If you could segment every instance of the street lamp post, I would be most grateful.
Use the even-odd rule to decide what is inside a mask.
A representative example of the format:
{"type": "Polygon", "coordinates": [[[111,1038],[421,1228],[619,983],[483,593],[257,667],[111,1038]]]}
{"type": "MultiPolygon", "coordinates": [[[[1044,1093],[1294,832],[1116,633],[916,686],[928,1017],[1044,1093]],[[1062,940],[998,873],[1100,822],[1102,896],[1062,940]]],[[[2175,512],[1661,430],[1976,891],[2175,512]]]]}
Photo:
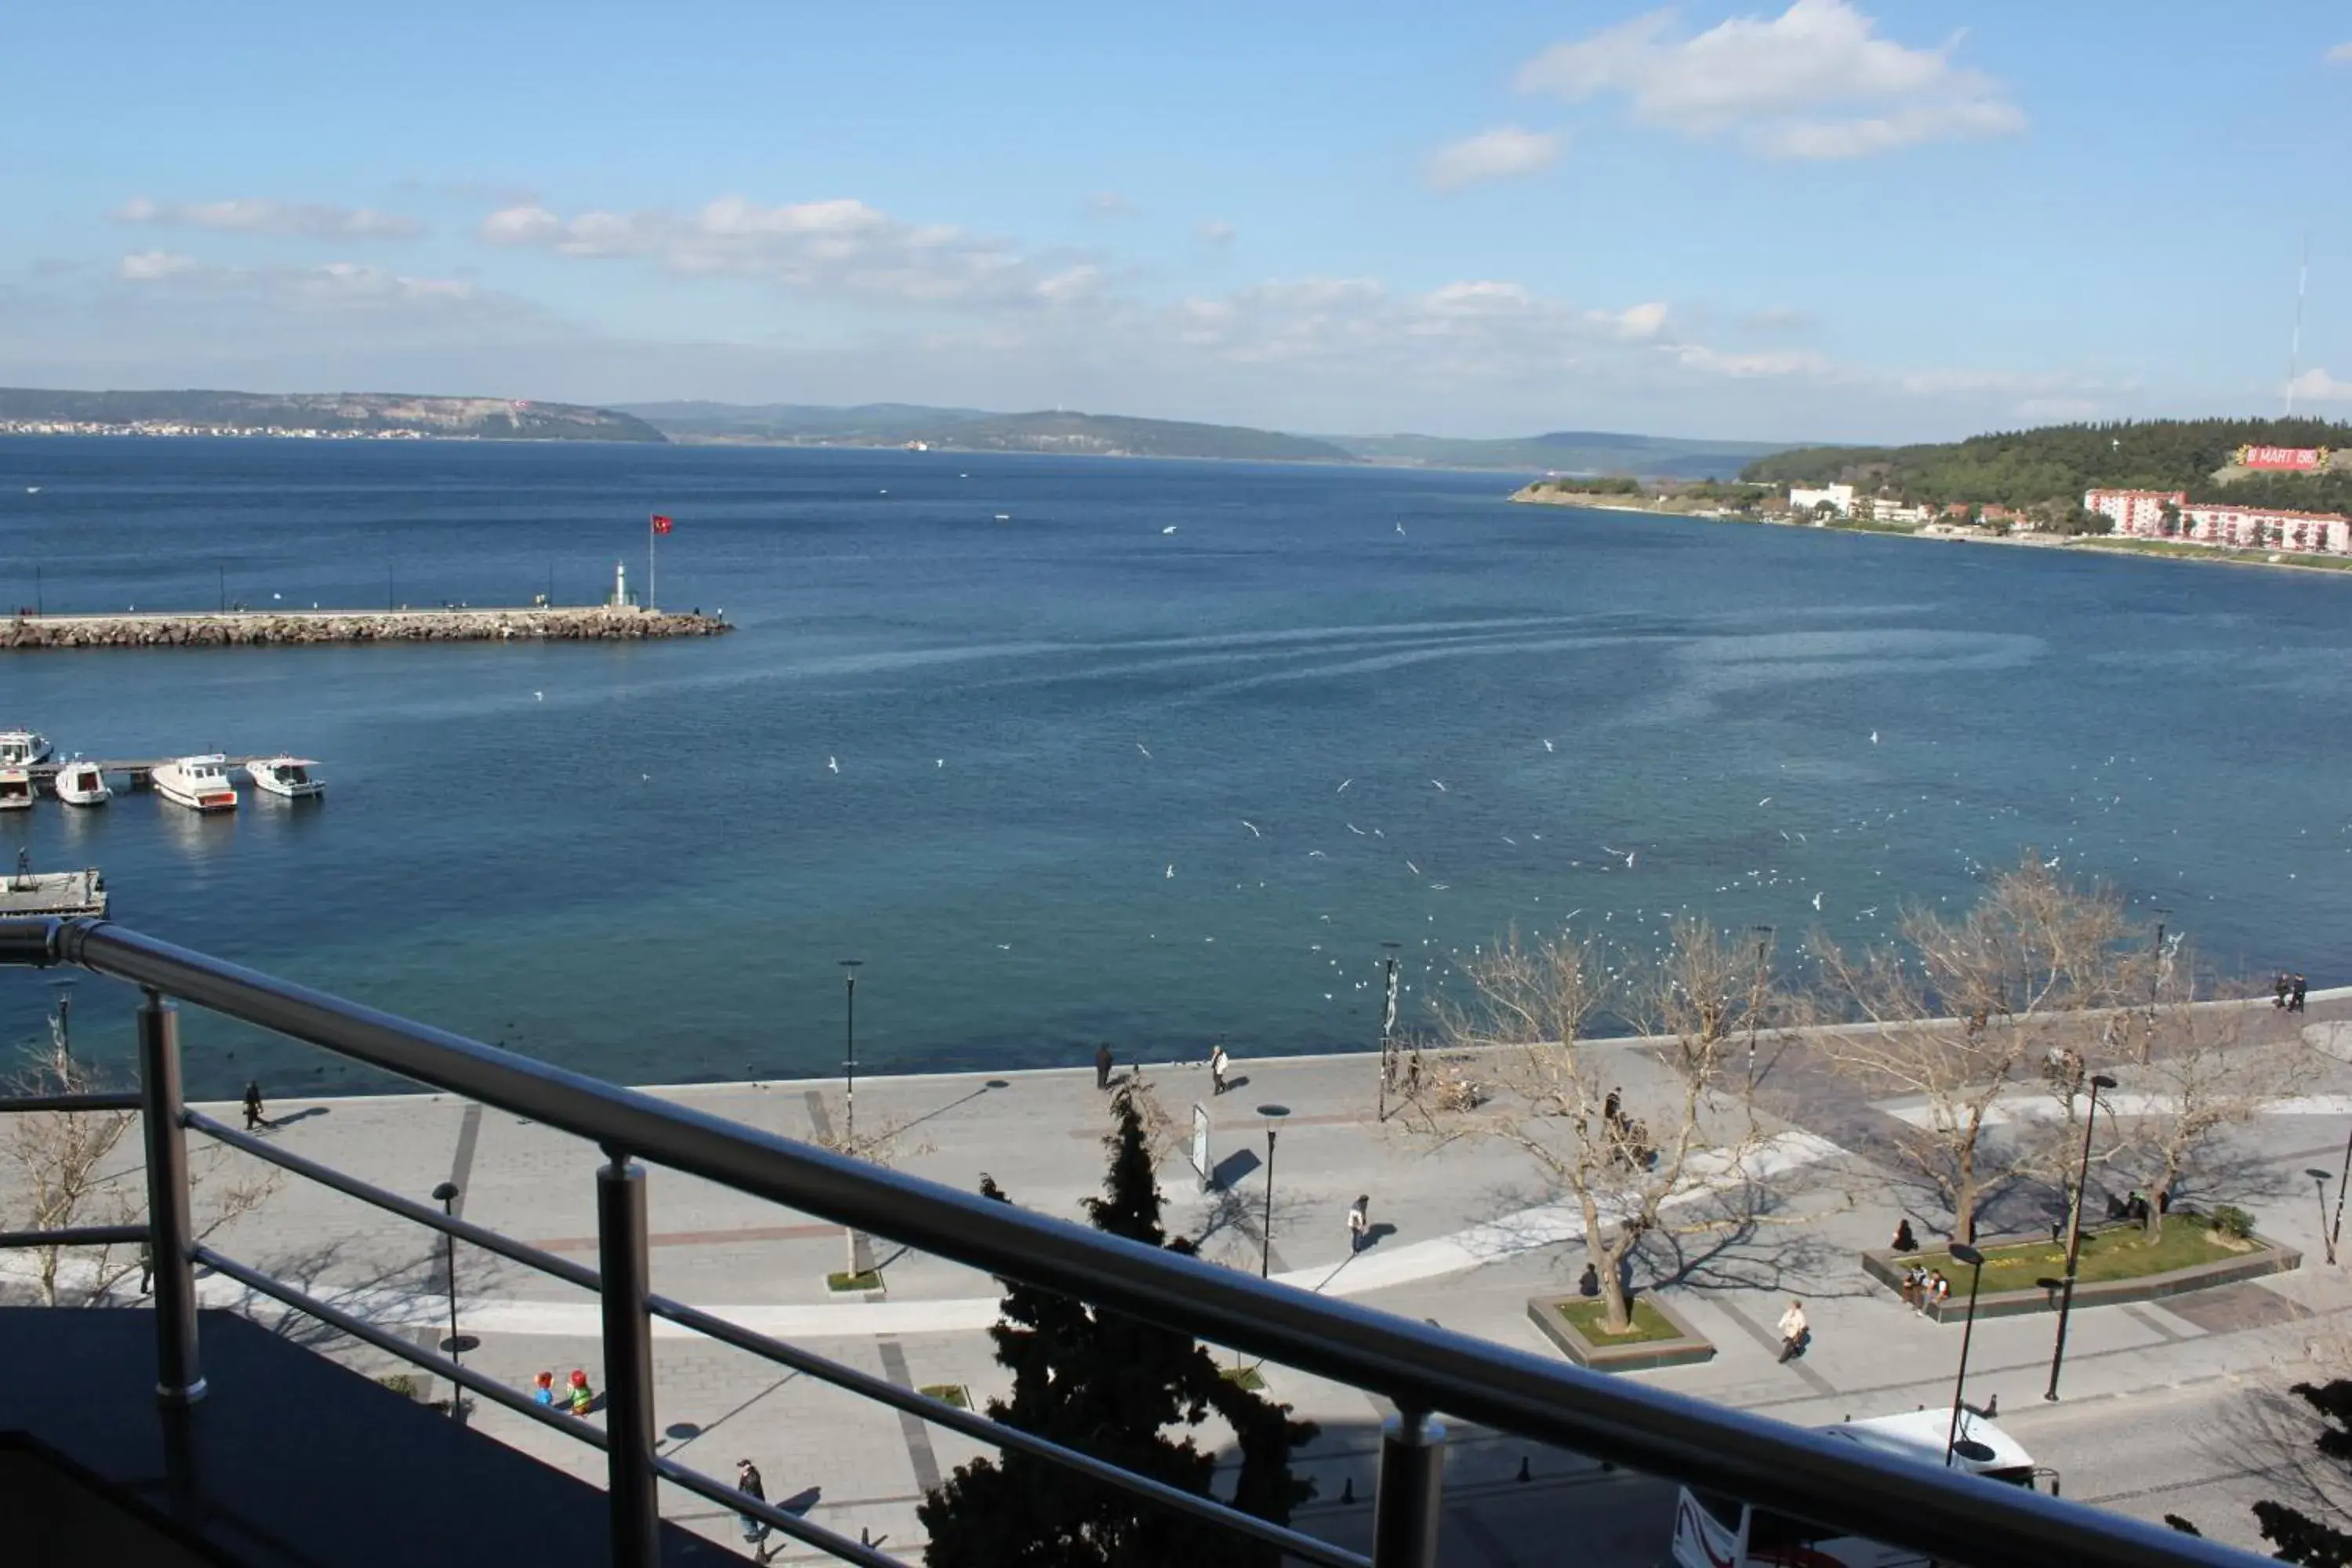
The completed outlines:
{"type": "MultiPolygon", "coordinates": [[[[2325,1246],[2326,1262],[2333,1267],[2338,1261],[2334,1237],[2329,1228],[2329,1218],[2326,1190],[2332,1173],[2317,1168],[2309,1168],[2305,1173],[2315,1179],[2319,1212],[2321,1237],[2325,1246]]],[[[2339,1205],[2338,1212],[2340,1216],[2341,1193],[2339,1188],[2339,1205]]]]}
{"type": "Polygon", "coordinates": [[[845,1152],[855,1152],[855,1076],[856,1063],[854,1026],[856,972],[864,961],[853,958],[839,961],[845,975],[845,1152]]]}
{"type": "Polygon", "coordinates": [[[1776,930],[1769,924],[1758,924],[1752,928],[1758,935],[1756,973],[1751,984],[1748,1024],[1748,1084],[1751,1093],[1757,1083],[1757,1057],[1758,1005],[1766,968],[1768,948],[1776,930]]]}
{"type": "Polygon", "coordinates": [[[1969,1264],[1973,1270],[1969,1304],[1956,1381],[1954,1399],[1943,1462],[1948,1467],[1957,1439],[1964,1394],[1966,1372],[1984,1258],[1981,1252],[1971,1245],[1956,1243],[1949,1249],[1949,1256],[1957,1261],[1969,1264]]]}
{"type": "Polygon", "coordinates": [[[2328,1236],[2328,1248],[2331,1257],[2339,1243],[2345,1206],[2345,1193],[2347,1185],[2352,1185],[2352,1133],[2348,1133],[2343,1171],[2338,1182],[2338,1192],[2333,1222],[2328,1236]]]}
{"type": "Polygon", "coordinates": [[[1269,1277],[1270,1262],[1272,1210],[1274,1196],[1275,1162],[1279,1121],[1291,1113],[1288,1107],[1278,1104],[1265,1104],[1257,1108],[1260,1114],[1266,1119],[1267,1156],[1265,1190],[1262,1225],[1261,1279],[1269,1277]]]}
{"type": "MultiPolygon", "coordinates": [[[[458,1363],[463,1347],[458,1333],[454,1262],[455,1236],[445,1231],[445,1279],[446,1284],[449,1321],[449,1336],[443,1347],[450,1355],[453,1363],[458,1363]]],[[[454,1204],[462,1190],[453,1182],[445,1181],[433,1189],[432,1196],[443,1205],[446,1216],[454,1217],[454,1204]]],[[[453,1384],[450,1412],[454,1419],[459,1415],[462,1391],[453,1384]]]]}
{"type": "Polygon", "coordinates": [[[2077,1274],[2083,1211],[2087,1187],[2087,1174],[2099,1089],[2117,1087],[2116,1079],[2099,1074],[2089,1079],[2089,1100],[2078,1178],[2074,1190],[2058,1323],[2049,1383],[2044,1394],[2045,1401],[2056,1401],[2071,1311],[2071,1303],[2077,1274]]]}
{"type": "Polygon", "coordinates": [[[1384,1123],[1386,1117],[1386,1099],[1394,1069],[1392,1037],[1397,1016],[1398,983],[1396,952],[1402,944],[1394,941],[1383,941],[1384,994],[1381,1030],[1380,1071],[1377,1120],[1384,1123]]]}

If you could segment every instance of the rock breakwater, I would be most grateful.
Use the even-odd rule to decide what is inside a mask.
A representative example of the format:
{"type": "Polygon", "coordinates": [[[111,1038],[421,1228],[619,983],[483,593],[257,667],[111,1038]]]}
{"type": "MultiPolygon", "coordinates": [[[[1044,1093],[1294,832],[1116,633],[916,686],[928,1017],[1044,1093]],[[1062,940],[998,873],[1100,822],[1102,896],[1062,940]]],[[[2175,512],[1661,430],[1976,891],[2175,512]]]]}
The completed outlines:
{"type": "Polygon", "coordinates": [[[0,621],[0,649],[240,647],[511,640],[562,641],[626,640],[716,636],[733,630],[732,625],[715,616],[605,607],[525,608],[382,611],[240,612],[194,615],[21,616],[0,621]]]}

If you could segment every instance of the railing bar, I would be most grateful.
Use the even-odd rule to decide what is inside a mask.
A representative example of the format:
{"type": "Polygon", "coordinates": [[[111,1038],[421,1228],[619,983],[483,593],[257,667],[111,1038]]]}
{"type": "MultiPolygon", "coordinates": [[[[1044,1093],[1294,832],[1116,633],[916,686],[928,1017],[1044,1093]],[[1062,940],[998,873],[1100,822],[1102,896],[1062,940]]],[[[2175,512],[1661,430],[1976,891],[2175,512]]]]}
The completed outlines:
{"type": "Polygon", "coordinates": [[[885,1380],[662,1296],[650,1294],[646,1304],[653,1313],[721,1342],[783,1364],[877,1403],[883,1404],[999,1448],[1019,1451],[1224,1528],[1277,1546],[1289,1554],[1338,1568],[1371,1568],[1370,1559],[1198,1494],[1187,1492],[885,1380]]]}
{"type": "Polygon", "coordinates": [[[604,1430],[580,1419],[553,1411],[500,1383],[414,1344],[199,1244],[194,1250],[195,1261],[235,1281],[278,1300],[394,1356],[433,1372],[512,1411],[601,1450],[607,1446],[604,1430]]]}
{"type": "Polygon", "coordinates": [[[136,1111],[141,1109],[141,1095],[135,1090],[102,1091],[55,1095],[0,1096],[0,1114],[50,1112],[136,1111]]]}
{"type": "Polygon", "coordinates": [[[2251,1568],[2263,1561],[2203,1539],[1885,1456],[1769,1418],[1556,1364],[1534,1354],[1256,1279],[782,1138],[235,965],[99,920],[0,920],[0,963],[42,966],[62,963],[169,993],[226,1016],[696,1176],[1005,1277],[1022,1279],[1392,1398],[1762,1503],[1845,1533],[1983,1568],[2066,1560],[2081,1568],[2251,1568]]]}
{"type": "Polygon", "coordinates": [[[146,1240],[150,1232],[144,1225],[122,1225],[67,1227],[42,1231],[0,1232],[0,1250],[58,1247],[100,1246],[135,1243],[146,1240]]]}
{"type": "Polygon", "coordinates": [[[754,1515],[790,1536],[841,1560],[861,1564],[863,1568],[911,1568],[906,1562],[789,1513],[767,1502],[751,1500],[731,1487],[669,1458],[657,1456],[653,1463],[656,1475],[736,1511],[754,1515]]]}
{"type": "Polygon", "coordinates": [[[184,1113],[185,1125],[229,1146],[412,1221],[545,1272],[593,1293],[602,1289],[598,1271],[520,1242],[417,1201],[389,1191],[241,1132],[193,1110],[184,1113]]]}

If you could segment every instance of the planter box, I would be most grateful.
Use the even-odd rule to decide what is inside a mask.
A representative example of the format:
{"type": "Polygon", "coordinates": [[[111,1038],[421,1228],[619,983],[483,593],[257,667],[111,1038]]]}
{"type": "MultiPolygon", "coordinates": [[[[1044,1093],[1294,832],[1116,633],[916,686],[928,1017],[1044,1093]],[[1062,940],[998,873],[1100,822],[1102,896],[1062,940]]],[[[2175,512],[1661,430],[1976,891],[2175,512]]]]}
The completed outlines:
{"type": "Polygon", "coordinates": [[[1653,1296],[1640,1299],[1678,1331],[1676,1338],[1650,1340],[1621,1345],[1597,1345],[1584,1339],[1557,1309],[1590,1299],[1575,1295],[1549,1295],[1528,1299],[1528,1315],[1540,1332],[1576,1364],[1601,1372],[1629,1372],[1701,1363],[1712,1360],[1717,1349],[1661,1300],[1653,1296]]]}
{"type": "MultiPolygon", "coordinates": [[[[2247,1253],[2175,1270],[2125,1279],[2075,1283],[2074,1309],[2154,1300],[2286,1272],[2301,1267],[2300,1252],[2256,1235],[2247,1253]]],[[[2063,1293],[2059,1289],[2029,1288],[1979,1295],[1976,1314],[1979,1320],[2057,1310],[2063,1293]]],[[[1878,1248],[1863,1253],[1864,1272],[1899,1295],[1902,1276],[1913,1255],[1878,1248]]],[[[1928,1305],[1923,1315],[1939,1322],[1961,1321],[1967,1317],[1965,1268],[1947,1272],[1954,1291],[1944,1302],[1928,1305]]],[[[1988,1248],[2047,1240],[2043,1232],[1981,1239],[1977,1245],[1988,1248]]],[[[2086,1227],[2084,1237],[2137,1226],[2135,1221],[2086,1227]]],[[[2175,1210],[2173,1217],[2195,1217],[2190,1210],[2175,1210]]],[[[1936,1253],[1939,1248],[1923,1247],[1920,1253],[1936,1253]]]]}

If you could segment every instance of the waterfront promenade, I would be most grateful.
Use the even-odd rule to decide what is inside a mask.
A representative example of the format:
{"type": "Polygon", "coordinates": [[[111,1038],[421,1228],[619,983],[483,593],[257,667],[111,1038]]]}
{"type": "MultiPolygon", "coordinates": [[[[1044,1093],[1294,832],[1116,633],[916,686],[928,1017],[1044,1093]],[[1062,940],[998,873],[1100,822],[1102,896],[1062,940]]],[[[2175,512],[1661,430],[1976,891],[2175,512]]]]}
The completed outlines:
{"type": "MultiPolygon", "coordinates": [[[[1231,1092],[1213,1098],[1204,1064],[1156,1064],[1144,1069],[1181,1126],[1196,1100],[1211,1108],[1221,1192],[1201,1193],[1180,1152],[1161,1167],[1171,1230],[1204,1236],[1207,1257],[1395,1312],[1549,1354],[1525,1313],[1529,1295],[1571,1289],[1584,1261],[1525,1160],[1496,1145],[1431,1146],[1374,1115],[1374,1059],[1354,1056],[1235,1061],[1231,1092]],[[1376,1241],[1351,1258],[1343,1216],[1359,1194],[1370,1194],[1376,1241]],[[1272,1238],[1264,1244],[1267,1104],[1288,1106],[1274,1152],[1272,1238]]],[[[2002,1415],[2042,1461],[2068,1473],[2068,1492],[2153,1514],[2188,1507],[2243,1542],[2242,1462],[2228,1459],[2219,1412],[2242,1386],[2309,1362],[2313,1341],[2342,1334],[2352,1295],[2322,1254],[2306,1165],[2332,1163],[2352,1129],[2352,1068],[2310,1051],[2319,1078],[2290,1113],[2261,1118],[2234,1141],[2253,1169],[2240,1181],[2265,1231],[2309,1253],[2302,1271],[2169,1304],[2085,1310],[2074,1323],[2063,1405],[2042,1405],[2053,1323],[2038,1315],[1979,1325],[1969,1397],[1999,1396],[2002,1415]]],[[[1640,1375],[1664,1387],[1805,1423],[1949,1404],[1958,1333],[1913,1316],[1859,1272],[1859,1250],[1884,1244],[1899,1211],[1892,1186],[1861,1154],[1871,1122],[1906,1107],[1807,1094],[1804,1123],[1776,1122],[1774,1188],[1795,1220],[1686,1257],[1671,1299],[1718,1348],[1709,1364],[1640,1375]],[[1806,1298],[1817,1343],[1800,1363],[1775,1364],[1772,1323],[1790,1293],[1806,1298]]],[[[994,1317],[995,1284],[974,1271],[874,1242],[886,1291],[842,1298],[825,1287],[847,1251],[839,1227],[656,1168],[648,1177],[655,1289],[908,1385],[958,1384],[979,1403],[1006,1386],[984,1331],[994,1317]]],[[[976,1446],[657,1323],[657,1394],[664,1450],[722,1477],[740,1457],[759,1461],[772,1498],[802,1498],[828,1526],[917,1548],[916,1501],[976,1446]]],[[[421,1198],[444,1180],[458,1184],[466,1218],[593,1264],[594,1149],[513,1117],[437,1096],[271,1101],[272,1139],[299,1152],[421,1198]]],[[[1089,1066],[1064,1070],[864,1079],[856,1096],[862,1130],[902,1121],[901,1168],[969,1189],[988,1171],[1021,1204],[1074,1219],[1101,1180],[1107,1113],[1089,1066]]],[[[440,1239],[315,1186],[292,1180],[214,1239],[223,1250],[430,1342],[447,1331],[440,1239]]],[[[1534,1562],[1512,1545],[1512,1512],[1582,1510],[1606,1561],[1654,1561],[1660,1493],[1580,1459],[1475,1431],[1455,1431],[1448,1487],[1477,1508],[1454,1510],[1454,1540],[1465,1563],[1534,1562]]],[[[580,1366],[600,1388],[593,1301],[569,1288],[461,1246],[455,1259],[457,1310],[470,1363],[516,1384],[580,1366]]],[[[1300,1461],[1320,1488],[1301,1522],[1337,1539],[1361,1540],[1369,1496],[1381,1405],[1360,1393],[1268,1365],[1269,1388],[1325,1429],[1300,1461]]],[[[798,1139],[841,1116],[838,1080],[693,1086],[656,1091],[695,1108],[798,1139]]],[[[474,1413],[479,1427],[575,1474],[601,1476],[601,1456],[490,1407],[474,1413]]],[[[2252,1009],[2259,1029],[2286,1047],[2352,1013],[2352,996],[2317,993],[2307,1018],[2252,1009]]],[[[673,1516],[731,1542],[731,1515],[666,1489],[673,1516]]],[[[1767,1041],[1768,1074],[1808,1081],[1801,1041],[1767,1041]]],[[[1627,1103],[1639,1106],[1653,1069],[1623,1046],[1627,1103]]],[[[330,1351],[371,1373],[395,1370],[387,1357],[343,1344],[330,1351]]],[[[226,1280],[210,1279],[207,1302],[236,1303],[226,1280]]]]}

